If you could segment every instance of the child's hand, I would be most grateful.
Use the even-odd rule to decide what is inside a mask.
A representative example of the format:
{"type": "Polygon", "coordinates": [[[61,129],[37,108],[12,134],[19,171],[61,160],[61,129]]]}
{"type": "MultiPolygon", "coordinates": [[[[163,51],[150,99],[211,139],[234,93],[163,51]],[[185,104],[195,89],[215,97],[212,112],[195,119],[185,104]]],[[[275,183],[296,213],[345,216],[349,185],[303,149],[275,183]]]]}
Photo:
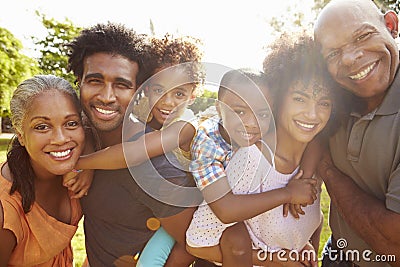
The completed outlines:
{"type": "Polygon", "coordinates": [[[93,179],[93,170],[85,170],[79,173],[71,171],[63,176],[63,185],[67,187],[68,189],[74,193],[71,198],[80,198],[87,194],[93,179]]]}
{"type": "Polygon", "coordinates": [[[293,178],[289,182],[286,187],[291,197],[290,203],[295,204],[306,205],[312,205],[317,198],[317,191],[316,187],[317,181],[311,178],[306,178],[298,179],[302,176],[303,172],[300,170],[298,174],[293,178]]]}
{"type": "Polygon", "coordinates": [[[286,217],[287,217],[289,212],[294,218],[298,219],[301,217],[298,215],[305,215],[305,213],[302,209],[302,205],[298,204],[287,203],[283,205],[283,216],[286,217]]]}
{"type": "MultiPolygon", "coordinates": [[[[293,217],[297,219],[301,218],[300,217],[299,215],[305,215],[305,213],[302,209],[302,207],[306,207],[308,205],[302,204],[304,205],[297,204],[287,203],[283,205],[283,216],[287,218],[289,211],[293,217]]],[[[300,173],[300,172],[292,179],[300,179],[303,177],[299,175],[300,173]]]]}
{"type": "Polygon", "coordinates": [[[71,180],[76,179],[76,178],[79,174],[79,172],[75,169],[63,175],[63,185],[66,186],[71,180]]]}

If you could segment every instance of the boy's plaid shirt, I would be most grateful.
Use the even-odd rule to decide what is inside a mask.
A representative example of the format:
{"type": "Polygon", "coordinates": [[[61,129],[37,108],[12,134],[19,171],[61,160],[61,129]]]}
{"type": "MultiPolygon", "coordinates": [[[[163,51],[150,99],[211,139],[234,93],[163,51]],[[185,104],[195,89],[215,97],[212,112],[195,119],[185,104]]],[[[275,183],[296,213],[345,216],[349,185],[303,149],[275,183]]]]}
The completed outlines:
{"type": "Polygon", "coordinates": [[[216,116],[208,119],[201,124],[198,129],[191,148],[192,157],[192,161],[190,165],[190,170],[194,178],[199,189],[201,190],[208,185],[225,176],[225,169],[232,155],[232,147],[223,138],[219,130],[219,125],[222,121],[216,116]]]}

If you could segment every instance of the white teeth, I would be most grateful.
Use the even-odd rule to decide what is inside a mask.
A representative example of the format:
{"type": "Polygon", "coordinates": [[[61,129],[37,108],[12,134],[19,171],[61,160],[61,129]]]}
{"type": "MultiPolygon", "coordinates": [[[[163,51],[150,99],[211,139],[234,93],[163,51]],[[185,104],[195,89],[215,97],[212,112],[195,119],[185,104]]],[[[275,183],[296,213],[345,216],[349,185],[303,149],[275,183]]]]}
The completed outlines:
{"type": "Polygon", "coordinates": [[[296,121],[296,123],[302,127],[309,129],[313,129],[315,126],[315,124],[307,124],[296,121]]]}
{"type": "Polygon", "coordinates": [[[248,138],[249,139],[255,136],[255,134],[251,134],[246,132],[240,132],[240,133],[244,138],[248,138]]]}
{"type": "Polygon", "coordinates": [[[107,115],[114,113],[116,112],[112,110],[106,110],[96,107],[95,108],[96,110],[101,113],[107,115]]]}
{"type": "Polygon", "coordinates": [[[375,62],[368,67],[362,71],[355,75],[350,76],[349,75],[350,79],[355,80],[359,80],[365,78],[374,67],[376,64],[376,62],[375,62]]]}
{"type": "Polygon", "coordinates": [[[168,115],[172,112],[171,111],[160,109],[160,111],[164,114],[168,115]]]}
{"type": "Polygon", "coordinates": [[[70,149],[65,151],[59,152],[50,152],[50,156],[51,155],[55,157],[64,157],[68,155],[68,153],[69,155],[71,151],[70,149]]]}

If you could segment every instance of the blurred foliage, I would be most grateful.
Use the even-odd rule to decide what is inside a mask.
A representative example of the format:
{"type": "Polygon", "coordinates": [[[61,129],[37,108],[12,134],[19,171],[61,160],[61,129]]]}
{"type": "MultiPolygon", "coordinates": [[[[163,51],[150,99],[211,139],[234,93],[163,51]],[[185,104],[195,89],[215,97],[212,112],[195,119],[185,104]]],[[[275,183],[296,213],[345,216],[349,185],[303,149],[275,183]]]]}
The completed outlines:
{"type": "MultiPolygon", "coordinates": [[[[0,27],[0,115],[5,117],[9,112],[9,102],[13,91],[21,81],[37,73],[52,74],[63,77],[73,84],[75,80],[74,75],[67,71],[68,51],[66,44],[79,34],[82,28],[76,26],[68,19],[62,22],[60,22],[36,11],[37,16],[40,18],[43,25],[47,30],[47,35],[44,39],[40,39],[34,36],[31,37],[36,47],[35,50],[39,55],[36,61],[23,54],[23,47],[21,42],[15,38],[13,34],[6,29],[0,27]]],[[[268,20],[269,25],[274,29],[273,34],[280,33],[285,29],[310,28],[313,26],[313,22],[322,8],[330,1],[328,0],[314,0],[311,17],[306,17],[303,13],[299,11],[303,1],[295,1],[293,5],[288,7],[285,13],[268,20]]],[[[191,108],[197,111],[200,111],[209,106],[212,100],[214,92],[206,91],[202,97],[197,98],[191,108]]],[[[393,10],[399,14],[400,0],[373,0],[382,11],[393,10]]],[[[152,33],[154,33],[154,28],[153,21],[150,19],[150,28],[152,33]]]]}
{"type": "Polygon", "coordinates": [[[399,14],[400,8],[400,0],[373,0],[378,7],[383,11],[381,12],[385,12],[389,10],[393,10],[394,11],[398,14],[399,14]]]}
{"type": "MultiPolygon", "coordinates": [[[[288,7],[285,13],[275,17],[274,17],[267,21],[276,33],[281,33],[285,29],[294,29],[306,28],[311,29],[317,16],[321,10],[330,0],[314,0],[314,4],[312,8],[311,17],[306,18],[304,13],[301,12],[299,7],[305,3],[302,1],[295,1],[293,5],[288,7]]],[[[371,0],[384,12],[390,10],[394,10],[398,15],[400,10],[400,0],[371,0]]]]}
{"type": "Polygon", "coordinates": [[[204,89],[203,94],[195,99],[194,103],[190,106],[190,108],[195,114],[199,114],[197,113],[202,112],[211,106],[212,106],[215,104],[215,100],[217,97],[217,92],[213,91],[210,91],[206,89],[204,89]]]}
{"type": "Polygon", "coordinates": [[[36,47],[35,51],[39,52],[38,63],[43,74],[51,74],[62,77],[69,81],[72,85],[75,82],[75,77],[72,73],[67,71],[68,59],[68,49],[65,45],[71,41],[79,34],[82,28],[76,26],[68,19],[62,22],[57,21],[54,19],[50,19],[36,11],[36,15],[39,16],[43,25],[47,31],[47,36],[42,40],[39,39],[33,36],[31,37],[36,47]]]}
{"type": "Polygon", "coordinates": [[[153,36],[155,36],[155,29],[154,24],[152,20],[153,19],[150,19],[149,24],[150,34],[153,36]]]}
{"type": "Polygon", "coordinates": [[[8,116],[10,111],[10,100],[14,91],[20,82],[33,75],[38,73],[39,71],[36,61],[23,54],[23,44],[17,39],[16,39],[12,33],[6,29],[0,27],[0,113],[1,117],[8,116]]]}
{"type": "Polygon", "coordinates": [[[331,0],[314,0],[314,4],[312,8],[310,17],[306,17],[305,14],[298,10],[301,10],[300,6],[305,3],[302,1],[294,1],[294,4],[288,7],[284,13],[277,16],[273,17],[267,21],[274,31],[276,33],[282,33],[283,29],[288,30],[294,30],[304,28],[311,29],[316,18],[321,9],[331,0]]]}

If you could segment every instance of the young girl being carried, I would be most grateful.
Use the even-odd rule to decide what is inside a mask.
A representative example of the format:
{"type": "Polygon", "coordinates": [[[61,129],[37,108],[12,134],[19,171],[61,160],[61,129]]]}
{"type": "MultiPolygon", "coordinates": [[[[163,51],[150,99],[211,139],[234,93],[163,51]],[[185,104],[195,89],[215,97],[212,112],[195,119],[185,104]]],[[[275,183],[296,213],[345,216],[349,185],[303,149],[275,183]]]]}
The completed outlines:
{"type": "MultiPolygon", "coordinates": [[[[179,192],[175,193],[165,190],[162,177],[174,184],[187,187],[194,186],[193,178],[187,173],[190,156],[190,146],[196,131],[196,119],[188,107],[194,101],[199,88],[204,80],[200,62],[202,54],[198,46],[198,40],[190,37],[173,38],[167,34],[163,39],[151,38],[152,60],[149,64],[154,70],[154,75],[142,85],[132,100],[128,123],[124,123],[123,140],[129,141],[103,149],[87,155],[81,156],[75,168],[80,169],[119,169],[128,167],[136,182],[149,194],[159,201],[173,202],[178,199],[179,192]]],[[[149,242],[139,259],[138,266],[180,266],[187,266],[194,261],[194,257],[185,251],[185,232],[194,211],[194,207],[199,203],[201,194],[197,193],[197,203],[195,194],[187,197],[189,203],[181,204],[182,211],[167,221],[162,218],[153,218],[147,222],[161,222],[161,226],[149,242]],[[173,253],[169,254],[173,246],[173,253]]]]}
{"type": "Polygon", "coordinates": [[[304,156],[309,162],[302,162],[307,165],[306,178],[297,179],[304,175],[299,166],[307,145],[324,129],[330,119],[333,103],[331,94],[332,84],[326,69],[318,57],[312,38],[306,35],[296,38],[283,35],[274,45],[271,54],[264,60],[264,71],[266,75],[266,85],[270,90],[277,134],[267,128],[260,113],[262,107],[257,98],[251,98],[255,93],[237,89],[239,83],[233,79],[226,81],[219,94],[220,105],[219,112],[222,119],[218,126],[212,123],[207,126],[200,126],[192,148],[193,158],[192,171],[197,184],[201,190],[208,205],[201,205],[196,211],[187,233],[188,251],[198,257],[221,263],[225,266],[280,265],[290,264],[290,266],[317,265],[313,258],[300,259],[296,262],[290,261],[289,251],[294,250],[298,252],[315,248],[308,241],[312,239],[317,251],[322,220],[319,201],[320,189],[320,182],[310,178],[315,170],[318,156],[304,156]],[[305,214],[299,219],[283,215],[281,206],[287,203],[305,206],[305,214]],[[224,257],[226,248],[237,257],[232,261],[224,257]],[[287,257],[278,258],[276,252],[282,249],[287,257]],[[276,139],[275,156],[270,152],[276,139]],[[221,153],[211,152],[210,147],[214,147],[221,153]],[[236,147],[237,151],[231,157],[231,151],[236,147]],[[242,231],[248,232],[247,237],[242,231]]]}

